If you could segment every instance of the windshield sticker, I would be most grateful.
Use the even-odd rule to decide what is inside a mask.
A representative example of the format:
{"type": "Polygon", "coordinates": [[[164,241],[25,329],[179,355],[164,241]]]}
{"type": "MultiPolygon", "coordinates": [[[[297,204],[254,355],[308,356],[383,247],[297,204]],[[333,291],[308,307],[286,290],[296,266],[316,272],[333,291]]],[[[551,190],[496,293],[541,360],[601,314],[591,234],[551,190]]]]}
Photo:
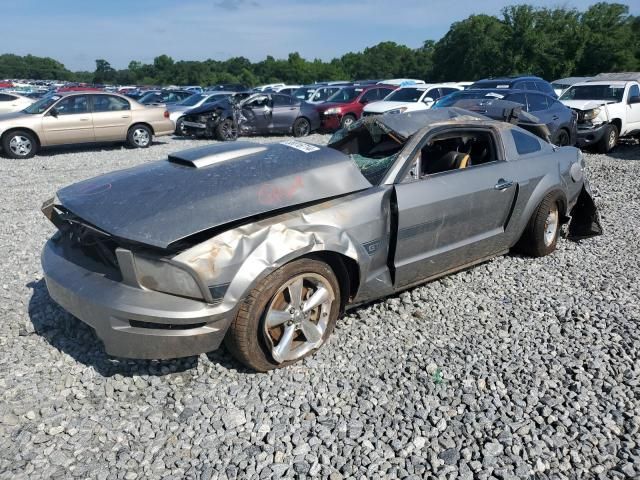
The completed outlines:
{"type": "Polygon", "coordinates": [[[503,99],[504,97],[505,96],[497,93],[491,92],[484,95],[487,97],[492,97],[500,99],[503,99]]]}
{"type": "Polygon", "coordinates": [[[298,150],[307,153],[315,152],[320,150],[320,148],[306,143],[294,140],[286,140],[288,141],[281,142],[281,144],[298,150]]]}

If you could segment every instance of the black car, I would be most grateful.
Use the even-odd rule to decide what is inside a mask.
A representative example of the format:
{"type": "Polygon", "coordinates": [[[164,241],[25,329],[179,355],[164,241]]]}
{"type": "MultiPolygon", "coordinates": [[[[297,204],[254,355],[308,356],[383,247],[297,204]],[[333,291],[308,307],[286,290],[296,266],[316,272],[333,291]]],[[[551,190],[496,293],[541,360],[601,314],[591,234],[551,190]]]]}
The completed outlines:
{"type": "Polygon", "coordinates": [[[533,91],[538,91],[546,94],[554,98],[557,98],[557,94],[551,84],[542,78],[534,76],[514,76],[510,77],[502,77],[490,78],[479,80],[470,85],[467,89],[515,89],[533,91]]]}
{"type": "Polygon", "coordinates": [[[493,88],[489,89],[471,89],[455,92],[444,97],[437,101],[432,108],[441,108],[453,106],[464,100],[477,99],[499,99],[523,105],[523,110],[533,115],[546,125],[550,133],[550,141],[558,146],[575,145],[577,137],[577,120],[576,115],[573,111],[551,96],[540,92],[515,89],[493,88]]]}
{"type": "Polygon", "coordinates": [[[148,91],[137,100],[140,103],[145,105],[156,104],[174,104],[180,102],[193,94],[193,92],[184,90],[159,90],[157,91],[148,91]]]}
{"type": "Polygon", "coordinates": [[[320,127],[320,117],[314,106],[291,96],[277,93],[256,93],[240,100],[237,95],[209,104],[188,111],[183,118],[183,130],[186,135],[214,138],[225,141],[234,140],[240,135],[291,134],[297,137],[305,136],[320,127]]]}

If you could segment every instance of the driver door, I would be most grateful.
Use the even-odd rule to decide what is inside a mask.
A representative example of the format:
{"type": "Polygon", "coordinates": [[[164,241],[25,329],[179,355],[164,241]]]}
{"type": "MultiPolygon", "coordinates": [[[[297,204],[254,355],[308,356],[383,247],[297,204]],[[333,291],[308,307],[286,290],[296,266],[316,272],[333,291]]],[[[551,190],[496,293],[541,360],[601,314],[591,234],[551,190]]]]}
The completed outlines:
{"type": "Polygon", "coordinates": [[[636,98],[640,97],[640,88],[635,84],[630,86],[627,98],[627,118],[628,130],[636,130],[640,129],[640,103],[630,103],[630,98],[636,98]]]}
{"type": "Polygon", "coordinates": [[[95,141],[93,122],[89,106],[89,99],[88,95],[73,95],[64,97],[60,100],[43,116],[42,123],[42,128],[46,139],[47,145],[56,145],[91,142],[95,141]]]}
{"type": "Polygon", "coordinates": [[[272,120],[271,131],[286,133],[290,132],[293,125],[298,115],[300,102],[294,103],[295,100],[291,97],[287,95],[279,95],[279,94],[272,97],[273,101],[272,120]]]}
{"type": "MultiPolygon", "coordinates": [[[[499,253],[507,248],[507,241],[504,234],[516,196],[517,184],[509,175],[514,166],[500,158],[495,143],[497,136],[487,131],[486,136],[494,142],[492,156],[484,156],[485,163],[464,167],[452,165],[451,169],[430,174],[416,174],[395,186],[398,216],[397,238],[394,262],[396,272],[395,283],[397,289],[499,253]]],[[[426,162],[433,161],[423,149],[416,154],[414,161],[426,162]]]]}
{"type": "Polygon", "coordinates": [[[245,124],[243,126],[248,130],[255,133],[265,133],[269,132],[272,121],[272,104],[271,97],[265,95],[261,95],[242,105],[242,113],[246,120],[245,124]]]}

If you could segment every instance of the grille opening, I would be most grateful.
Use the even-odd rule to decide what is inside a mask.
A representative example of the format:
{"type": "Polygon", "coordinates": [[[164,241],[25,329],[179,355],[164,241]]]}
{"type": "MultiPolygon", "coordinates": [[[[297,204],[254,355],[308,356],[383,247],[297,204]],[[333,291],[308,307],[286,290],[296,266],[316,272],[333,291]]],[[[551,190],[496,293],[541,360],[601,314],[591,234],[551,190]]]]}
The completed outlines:
{"type": "Polygon", "coordinates": [[[198,328],[205,326],[207,324],[204,322],[192,324],[169,324],[150,322],[146,322],[135,320],[129,320],[130,325],[131,327],[148,329],[167,330],[186,330],[198,328]]]}

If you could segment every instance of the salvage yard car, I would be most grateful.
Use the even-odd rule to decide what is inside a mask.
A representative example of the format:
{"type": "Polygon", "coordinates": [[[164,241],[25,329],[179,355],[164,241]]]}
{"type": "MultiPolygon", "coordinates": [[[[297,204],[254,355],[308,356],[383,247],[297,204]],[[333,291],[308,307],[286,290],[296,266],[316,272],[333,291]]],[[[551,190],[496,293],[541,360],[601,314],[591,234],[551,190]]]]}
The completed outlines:
{"type": "Polygon", "coordinates": [[[170,155],[168,159],[97,177],[62,189],[43,205],[43,211],[59,230],[45,245],[41,263],[51,298],[94,329],[110,355],[137,358],[169,358],[200,354],[218,348],[222,341],[241,362],[260,371],[286,366],[314,352],[325,343],[345,308],[372,301],[505,253],[514,247],[534,257],[554,252],[562,224],[569,221],[568,236],[579,239],[600,233],[597,212],[589,193],[581,152],[573,147],[555,147],[515,125],[456,108],[368,117],[335,134],[327,147],[290,140],[266,145],[244,142],[196,148],[170,155]]]}
{"type": "Polygon", "coordinates": [[[380,101],[396,89],[394,86],[376,84],[374,85],[366,85],[361,87],[355,86],[344,87],[327,99],[327,101],[317,106],[317,109],[321,117],[322,129],[329,131],[334,131],[339,129],[348,127],[357,120],[361,118],[364,107],[371,103],[380,101]]]}
{"type": "Polygon", "coordinates": [[[23,109],[32,104],[34,100],[14,93],[0,91],[0,115],[5,113],[9,113],[19,111],[23,109]]]}
{"type": "Polygon", "coordinates": [[[182,134],[189,136],[215,138],[222,141],[234,141],[240,135],[291,134],[297,137],[305,136],[320,127],[319,115],[313,106],[292,96],[276,93],[266,93],[256,93],[244,98],[244,94],[238,94],[210,104],[205,104],[199,107],[188,111],[182,119],[182,134]]]}
{"type": "Polygon", "coordinates": [[[145,148],[151,145],[153,136],[169,135],[173,133],[174,127],[165,108],[158,106],[144,106],[122,95],[90,91],[92,92],[71,92],[46,96],[19,112],[3,115],[0,119],[0,139],[5,156],[16,159],[25,159],[34,156],[40,148],[57,145],[102,142],[125,142],[133,148],[145,148]]]}
{"type": "Polygon", "coordinates": [[[640,135],[640,73],[627,77],[622,74],[612,74],[609,80],[606,75],[602,74],[586,82],[574,84],[561,95],[560,101],[577,112],[577,131],[579,147],[595,147],[599,153],[606,153],[612,150],[617,145],[619,137],[628,137],[640,135]]]}
{"type": "Polygon", "coordinates": [[[431,107],[435,101],[442,97],[464,89],[454,84],[421,84],[406,87],[402,87],[390,93],[380,101],[366,105],[363,110],[363,116],[386,113],[403,113],[409,111],[425,110],[431,107]]]}

